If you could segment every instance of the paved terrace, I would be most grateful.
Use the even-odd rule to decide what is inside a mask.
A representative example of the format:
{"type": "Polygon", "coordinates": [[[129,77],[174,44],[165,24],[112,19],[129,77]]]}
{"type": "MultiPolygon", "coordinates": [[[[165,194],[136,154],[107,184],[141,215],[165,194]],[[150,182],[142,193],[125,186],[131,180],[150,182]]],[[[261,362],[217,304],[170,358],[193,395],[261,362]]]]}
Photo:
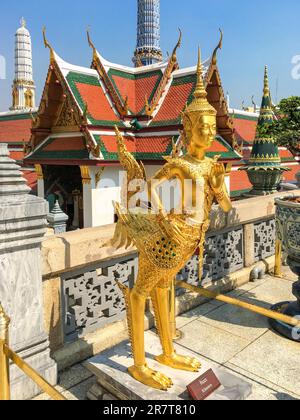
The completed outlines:
{"type": "MultiPolygon", "coordinates": [[[[178,343],[185,349],[191,350],[199,354],[199,358],[217,367],[222,367],[252,383],[253,387],[253,393],[249,400],[300,400],[300,366],[299,361],[300,349],[299,344],[286,340],[269,330],[267,319],[242,309],[213,301],[202,305],[178,318],[177,323],[184,335],[178,343]]],[[[246,284],[227,295],[268,308],[273,304],[282,301],[294,299],[291,292],[292,288],[292,283],[297,278],[285,267],[283,280],[267,275],[264,280],[246,284]]],[[[81,363],[60,374],[60,384],[57,388],[68,400],[85,400],[88,390],[96,381],[81,363]]],[[[103,400],[111,400],[112,396],[103,390],[103,400]]],[[[35,400],[48,399],[46,395],[41,395],[35,400]]]]}

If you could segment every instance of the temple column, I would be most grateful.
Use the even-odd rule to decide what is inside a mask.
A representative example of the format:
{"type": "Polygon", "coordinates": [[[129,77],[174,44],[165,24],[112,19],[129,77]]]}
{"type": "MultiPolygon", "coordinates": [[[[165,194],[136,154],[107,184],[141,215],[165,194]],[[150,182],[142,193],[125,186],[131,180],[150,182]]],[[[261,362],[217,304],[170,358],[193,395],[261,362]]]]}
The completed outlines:
{"type": "Polygon", "coordinates": [[[43,171],[42,166],[38,164],[39,165],[35,165],[35,169],[37,174],[37,193],[38,197],[43,198],[45,198],[45,194],[44,179],[43,171]]]}
{"type": "Polygon", "coordinates": [[[88,166],[81,166],[80,168],[81,172],[83,188],[83,210],[84,224],[84,228],[88,228],[93,226],[92,207],[92,181],[89,168],[88,166]]]}

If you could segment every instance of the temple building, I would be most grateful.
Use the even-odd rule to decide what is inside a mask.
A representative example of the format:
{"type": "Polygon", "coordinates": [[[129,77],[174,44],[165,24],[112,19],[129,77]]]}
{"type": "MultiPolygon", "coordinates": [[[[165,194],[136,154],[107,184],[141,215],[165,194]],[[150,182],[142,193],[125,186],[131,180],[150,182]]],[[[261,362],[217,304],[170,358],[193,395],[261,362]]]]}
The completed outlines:
{"type": "Polygon", "coordinates": [[[32,165],[23,164],[25,144],[29,141],[31,136],[32,116],[36,113],[35,100],[35,84],[33,78],[33,73],[32,50],[31,37],[26,25],[25,19],[21,18],[21,27],[16,31],[15,38],[15,75],[12,87],[12,105],[9,111],[0,113],[0,143],[8,143],[11,158],[15,159],[22,167],[24,175],[30,188],[35,191],[37,178],[35,169],[32,165]]]}
{"type": "MultiPolygon", "coordinates": [[[[117,126],[126,139],[126,145],[136,158],[144,163],[148,177],[154,174],[164,162],[164,156],[169,156],[180,137],[181,123],[181,113],[191,101],[196,82],[196,67],[179,69],[177,58],[177,51],[181,43],[181,33],[180,38],[171,55],[167,60],[150,65],[131,68],[109,62],[103,58],[88,36],[93,55],[91,68],[80,67],[68,63],[58,56],[45,37],[45,44],[50,50],[50,64],[42,99],[32,131],[32,136],[27,148],[26,163],[39,167],[38,193],[42,196],[52,196],[58,192],[62,195],[63,210],[77,215],[72,227],[88,227],[109,224],[114,222],[113,200],[119,201],[122,182],[122,169],[118,160],[117,149],[114,126],[117,126]]],[[[209,153],[210,156],[220,155],[223,162],[229,162],[238,168],[241,161],[242,144],[236,140],[233,127],[233,122],[229,114],[217,62],[217,52],[221,45],[221,41],[210,58],[204,64],[204,79],[209,101],[217,110],[217,125],[218,135],[209,153]]],[[[228,177],[228,187],[230,190],[230,181],[228,177]]]]}
{"type": "MultiPolygon", "coordinates": [[[[115,222],[112,200],[118,201],[123,180],[122,168],[118,161],[117,146],[114,129],[115,124],[125,137],[128,149],[144,163],[148,176],[153,175],[164,162],[164,157],[170,155],[180,141],[181,113],[192,98],[196,80],[196,67],[180,68],[176,53],[181,45],[181,35],[171,55],[164,60],[160,45],[160,0],[138,0],[137,42],[132,67],[111,63],[102,56],[88,35],[88,41],[92,51],[92,66],[82,67],[68,63],[56,53],[45,37],[45,45],[50,49],[50,60],[48,73],[38,110],[34,109],[35,91],[32,73],[32,61],[30,37],[24,21],[16,35],[16,72],[13,90],[13,111],[0,114],[0,141],[9,143],[12,157],[22,163],[24,145],[26,149],[24,168],[29,185],[34,189],[36,182],[38,195],[47,198],[51,209],[57,197],[63,210],[70,216],[69,229],[103,225],[115,222]],[[23,93],[31,89],[31,94],[21,102],[16,101],[22,93],[14,94],[18,86],[23,93]]],[[[259,113],[231,109],[223,88],[217,60],[217,52],[222,46],[222,39],[210,56],[204,63],[204,81],[209,101],[217,111],[217,137],[209,153],[210,156],[221,155],[221,161],[234,165],[227,183],[233,199],[237,199],[252,189],[246,172],[238,170],[248,163],[255,137],[259,113]]],[[[291,170],[284,174],[284,180],[290,182],[295,181],[295,175],[299,170],[299,161],[285,148],[279,148],[281,162],[291,170]]]]}

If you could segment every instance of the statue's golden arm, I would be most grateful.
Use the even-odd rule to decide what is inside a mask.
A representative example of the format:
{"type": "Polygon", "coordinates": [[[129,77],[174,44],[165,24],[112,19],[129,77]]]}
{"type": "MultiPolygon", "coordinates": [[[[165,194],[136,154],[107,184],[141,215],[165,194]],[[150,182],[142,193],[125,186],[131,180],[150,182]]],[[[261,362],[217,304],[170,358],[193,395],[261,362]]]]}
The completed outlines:
{"type": "MultiPolygon", "coordinates": [[[[148,194],[149,198],[148,199],[151,204],[152,209],[160,213],[165,214],[165,210],[159,196],[158,192],[158,188],[166,182],[168,182],[177,178],[182,181],[182,175],[179,169],[170,165],[171,164],[166,164],[155,176],[148,181],[148,194]]],[[[183,193],[183,182],[181,182],[182,186],[182,195],[183,193]]]]}
{"type": "Polygon", "coordinates": [[[215,197],[218,203],[223,210],[223,211],[228,213],[232,209],[232,205],[230,197],[226,187],[225,178],[226,174],[232,170],[230,164],[226,169],[222,163],[215,163],[210,178],[210,184],[213,191],[214,191],[215,197]]]}

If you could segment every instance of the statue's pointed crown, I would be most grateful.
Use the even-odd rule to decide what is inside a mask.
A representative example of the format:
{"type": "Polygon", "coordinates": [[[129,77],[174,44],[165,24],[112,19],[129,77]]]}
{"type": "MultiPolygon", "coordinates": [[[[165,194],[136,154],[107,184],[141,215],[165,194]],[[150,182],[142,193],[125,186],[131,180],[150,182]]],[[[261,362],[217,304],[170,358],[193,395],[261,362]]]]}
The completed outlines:
{"type": "Polygon", "coordinates": [[[211,106],[207,99],[207,93],[204,85],[203,78],[203,68],[201,60],[201,51],[199,47],[198,52],[197,78],[196,87],[194,93],[194,98],[190,105],[187,107],[183,113],[183,119],[193,113],[197,113],[200,115],[209,115],[216,116],[217,112],[213,106],[211,106]]]}

